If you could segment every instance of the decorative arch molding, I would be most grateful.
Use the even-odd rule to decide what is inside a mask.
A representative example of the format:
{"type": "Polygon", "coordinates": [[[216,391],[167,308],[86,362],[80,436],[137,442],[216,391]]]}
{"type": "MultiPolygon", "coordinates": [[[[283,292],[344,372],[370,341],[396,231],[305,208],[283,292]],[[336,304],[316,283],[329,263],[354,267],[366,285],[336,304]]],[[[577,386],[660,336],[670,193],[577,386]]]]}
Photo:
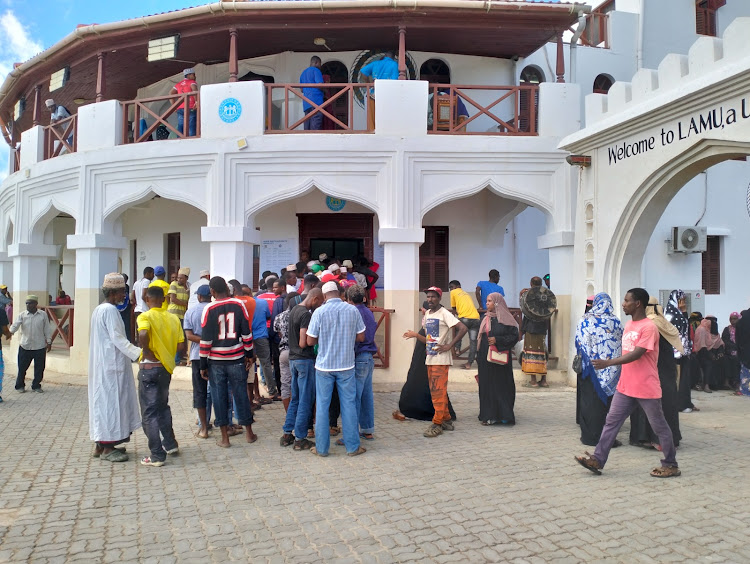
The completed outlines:
{"type": "Polygon", "coordinates": [[[127,193],[121,197],[114,200],[103,210],[102,217],[102,227],[107,228],[109,232],[127,209],[131,208],[139,204],[149,201],[157,196],[187,204],[207,214],[204,202],[199,201],[190,194],[179,190],[178,187],[168,188],[155,183],[151,183],[141,190],[127,193]]]}
{"type": "Polygon", "coordinates": [[[420,216],[420,221],[432,209],[442,204],[447,202],[472,196],[480,192],[486,188],[504,198],[518,201],[526,206],[532,206],[544,212],[546,216],[552,217],[553,213],[553,206],[551,202],[542,199],[526,191],[519,190],[501,183],[497,181],[493,176],[483,177],[483,178],[476,183],[452,189],[449,193],[441,192],[437,195],[423,200],[420,216]]]}
{"type": "Polygon", "coordinates": [[[641,183],[630,198],[614,229],[604,263],[603,280],[605,289],[609,291],[616,303],[626,289],[640,284],[642,258],[654,229],[669,203],[684,185],[694,177],[712,166],[727,160],[750,155],[750,142],[703,139],[670,160],[651,167],[655,171],[641,183]]]}
{"type": "Polygon", "coordinates": [[[44,235],[47,228],[51,221],[61,213],[65,213],[71,216],[78,223],[77,211],[53,197],[48,202],[46,206],[30,220],[29,227],[29,234],[30,243],[35,244],[44,244],[44,235]]]}
{"type": "Polygon", "coordinates": [[[262,199],[257,198],[249,198],[249,205],[245,213],[246,226],[255,215],[277,204],[303,196],[316,189],[328,196],[339,198],[359,204],[377,214],[379,213],[378,206],[358,192],[349,191],[317,177],[310,177],[297,184],[277,190],[271,195],[262,199]]]}
{"type": "Polygon", "coordinates": [[[15,225],[11,211],[6,218],[5,227],[3,231],[3,244],[2,249],[6,251],[9,245],[13,244],[13,240],[15,232],[15,225]]]}

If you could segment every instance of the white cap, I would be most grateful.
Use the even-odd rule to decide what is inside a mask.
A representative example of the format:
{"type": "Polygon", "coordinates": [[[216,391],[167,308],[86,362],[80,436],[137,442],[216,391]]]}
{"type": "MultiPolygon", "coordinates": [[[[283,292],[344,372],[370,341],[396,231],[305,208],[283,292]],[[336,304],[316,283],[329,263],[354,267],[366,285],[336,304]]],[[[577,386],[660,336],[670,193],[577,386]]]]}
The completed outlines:
{"type": "Polygon", "coordinates": [[[324,284],[322,288],[322,293],[325,294],[336,292],[337,293],[339,292],[339,288],[335,281],[329,281],[324,284]]]}
{"type": "Polygon", "coordinates": [[[195,72],[194,68],[187,68],[183,70],[183,74],[184,76],[188,76],[190,74],[195,74],[195,72]]]}
{"type": "Polygon", "coordinates": [[[346,266],[342,266],[340,269],[341,274],[342,273],[346,273],[347,272],[347,268],[346,266]]]}
{"type": "Polygon", "coordinates": [[[55,105],[55,103],[53,99],[47,99],[45,102],[46,107],[51,107],[55,105]]]}
{"type": "Polygon", "coordinates": [[[332,263],[328,268],[329,271],[332,272],[338,271],[340,268],[338,264],[334,263],[332,263]]]}

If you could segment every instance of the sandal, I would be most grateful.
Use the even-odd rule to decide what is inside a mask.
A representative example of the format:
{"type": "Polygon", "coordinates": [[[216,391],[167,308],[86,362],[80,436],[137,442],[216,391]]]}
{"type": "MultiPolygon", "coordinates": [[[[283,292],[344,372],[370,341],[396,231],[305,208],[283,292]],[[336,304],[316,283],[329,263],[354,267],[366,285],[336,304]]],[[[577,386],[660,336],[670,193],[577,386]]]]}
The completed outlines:
{"type": "Polygon", "coordinates": [[[364,447],[360,446],[357,451],[349,453],[347,453],[347,456],[354,457],[352,456],[357,456],[363,454],[367,451],[364,447]]]}
{"type": "Polygon", "coordinates": [[[341,432],[341,428],[336,426],[334,427],[330,427],[329,432],[330,432],[330,436],[338,436],[341,432]]]}
{"type": "Polygon", "coordinates": [[[533,384],[528,382],[523,384],[523,387],[528,388],[538,388],[540,384],[534,383],[533,384]]]}
{"type": "Polygon", "coordinates": [[[575,460],[582,466],[597,475],[601,475],[601,466],[599,462],[595,459],[587,451],[583,454],[587,455],[585,457],[581,456],[574,456],[575,460]]]}
{"type": "Polygon", "coordinates": [[[280,446],[283,447],[287,447],[295,443],[294,435],[290,433],[288,434],[285,433],[281,438],[280,441],[280,446]]]}
{"type": "Polygon", "coordinates": [[[344,446],[345,444],[342,438],[335,440],[335,444],[339,446],[344,446]]]}
{"type": "Polygon", "coordinates": [[[653,469],[650,474],[652,477],[663,478],[679,477],[682,474],[679,468],[675,466],[672,467],[658,467],[653,469]]]}
{"type": "Polygon", "coordinates": [[[540,387],[545,388],[549,388],[549,384],[545,382],[543,383],[540,382],[538,385],[540,387]]]}
{"type": "MultiPolygon", "coordinates": [[[[101,452],[101,451],[97,452],[99,447],[95,447],[94,451],[92,453],[92,457],[95,458],[100,458],[102,453],[101,452]]],[[[126,452],[126,448],[122,448],[114,447],[113,451],[114,450],[124,453],[126,452]]]]}
{"type": "Polygon", "coordinates": [[[113,449],[110,453],[100,456],[100,460],[104,460],[112,462],[124,462],[130,459],[127,454],[121,450],[113,449]]]}
{"type": "Polygon", "coordinates": [[[396,410],[392,412],[392,417],[396,420],[401,421],[405,421],[407,417],[403,415],[399,410],[396,410]]]}
{"type": "Polygon", "coordinates": [[[373,434],[367,434],[361,433],[360,436],[361,439],[370,441],[375,440],[375,438],[373,434]]]}
{"type": "Polygon", "coordinates": [[[230,437],[238,435],[243,433],[243,430],[239,429],[232,425],[231,424],[228,428],[227,433],[230,437]]]}
{"type": "Polygon", "coordinates": [[[313,443],[305,438],[300,440],[295,440],[294,443],[293,450],[297,451],[308,450],[313,447],[313,443]]]}
{"type": "Polygon", "coordinates": [[[273,399],[264,397],[260,397],[259,400],[258,400],[261,405],[266,405],[271,404],[273,403],[273,399]]]}
{"type": "Polygon", "coordinates": [[[324,457],[330,456],[327,454],[329,453],[322,454],[324,453],[319,453],[316,448],[317,447],[312,447],[310,450],[311,453],[317,456],[324,457]]]}

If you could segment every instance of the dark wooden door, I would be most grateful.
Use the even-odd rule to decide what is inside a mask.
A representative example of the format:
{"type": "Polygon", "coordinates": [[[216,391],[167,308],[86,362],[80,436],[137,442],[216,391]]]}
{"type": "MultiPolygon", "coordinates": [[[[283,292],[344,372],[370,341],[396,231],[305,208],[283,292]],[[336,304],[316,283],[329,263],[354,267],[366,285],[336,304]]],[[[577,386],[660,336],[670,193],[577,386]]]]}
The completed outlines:
{"type": "MultiPolygon", "coordinates": [[[[365,213],[337,213],[333,214],[297,214],[299,225],[299,241],[300,249],[311,250],[311,239],[340,240],[362,240],[365,255],[369,260],[373,259],[373,214],[365,213]]],[[[352,257],[339,257],[344,259],[352,257]]]]}
{"type": "Polygon", "coordinates": [[[172,273],[177,273],[180,267],[180,232],[170,233],[166,234],[167,240],[167,265],[166,267],[167,273],[166,279],[168,282],[172,273]]]}

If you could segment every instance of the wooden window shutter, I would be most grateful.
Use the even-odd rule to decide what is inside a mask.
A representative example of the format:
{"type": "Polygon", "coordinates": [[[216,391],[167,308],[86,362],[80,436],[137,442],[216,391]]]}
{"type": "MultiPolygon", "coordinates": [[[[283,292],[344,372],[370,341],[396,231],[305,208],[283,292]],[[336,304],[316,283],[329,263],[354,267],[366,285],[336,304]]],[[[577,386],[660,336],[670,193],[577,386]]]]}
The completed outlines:
{"type": "Polygon", "coordinates": [[[702,284],[706,294],[720,294],[721,288],[721,264],[720,260],[721,240],[719,236],[707,236],[707,249],[702,255],[702,284]]]}
{"type": "Polygon", "coordinates": [[[716,29],[717,25],[716,14],[716,10],[726,3],[722,0],[698,0],[696,3],[696,33],[700,35],[713,36],[715,37],[717,33],[716,29]]]}
{"type": "Polygon", "coordinates": [[[425,231],[425,242],[420,247],[419,280],[420,290],[434,285],[446,291],[448,290],[449,275],[448,266],[449,236],[449,230],[447,226],[426,226],[425,231]]]}

